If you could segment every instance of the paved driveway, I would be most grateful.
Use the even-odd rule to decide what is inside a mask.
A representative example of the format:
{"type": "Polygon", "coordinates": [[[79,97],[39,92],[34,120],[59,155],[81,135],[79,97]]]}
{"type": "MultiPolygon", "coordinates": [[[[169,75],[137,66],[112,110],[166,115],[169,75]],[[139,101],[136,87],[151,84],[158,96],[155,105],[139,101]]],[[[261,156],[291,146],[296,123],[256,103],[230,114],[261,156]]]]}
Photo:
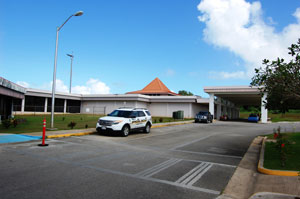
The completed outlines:
{"type": "MultiPolygon", "coordinates": [[[[0,145],[0,198],[129,198],[201,198],[205,199],[216,198],[225,187],[252,140],[255,136],[273,132],[273,128],[277,128],[279,124],[257,124],[230,122],[217,122],[212,124],[193,124],[153,129],[150,134],[135,133],[125,138],[117,136],[95,135],[49,140],[49,147],[38,147],[36,142],[18,144],[0,145]]],[[[300,131],[300,124],[280,124],[283,131],[300,131]]]]}

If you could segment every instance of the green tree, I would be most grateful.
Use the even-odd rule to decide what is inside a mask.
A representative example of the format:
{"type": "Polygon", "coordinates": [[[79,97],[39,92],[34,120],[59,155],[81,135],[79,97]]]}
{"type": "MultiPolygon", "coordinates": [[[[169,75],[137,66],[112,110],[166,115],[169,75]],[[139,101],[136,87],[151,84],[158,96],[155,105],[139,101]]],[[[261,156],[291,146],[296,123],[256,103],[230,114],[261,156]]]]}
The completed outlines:
{"type": "Polygon", "coordinates": [[[190,92],[185,90],[181,90],[177,93],[180,95],[185,96],[193,96],[193,93],[190,92]]]}
{"type": "Polygon", "coordinates": [[[263,60],[264,67],[261,67],[255,70],[255,75],[252,79],[251,86],[258,86],[262,94],[266,91],[268,93],[266,107],[271,110],[278,110],[282,113],[286,112],[292,108],[300,108],[300,45],[300,40],[299,38],[297,44],[292,44],[289,48],[289,54],[293,57],[287,64],[284,59],[279,58],[275,61],[263,60]]]}

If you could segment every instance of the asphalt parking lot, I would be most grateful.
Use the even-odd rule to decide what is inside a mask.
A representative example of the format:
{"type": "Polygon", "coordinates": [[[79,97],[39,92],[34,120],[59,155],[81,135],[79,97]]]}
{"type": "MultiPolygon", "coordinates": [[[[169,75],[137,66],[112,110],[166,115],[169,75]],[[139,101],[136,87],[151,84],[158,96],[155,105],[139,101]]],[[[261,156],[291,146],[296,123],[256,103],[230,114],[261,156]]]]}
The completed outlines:
{"type": "Polygon", "coordinates": [[[177,126],[152,129],[150,134],[134,133],[125,138],[114,135],[92,135],[48,140],[49,147],[38,147],[36,141],[16,144],[0,144],[0,198],[142,198],[201,198],[205,199],[216,198],[225,187],[254,137],[260,135],[272,133],[274,128],[281,126],[282,131],[300,131],[300,124],[285,123],[281,124],[257,124],[234,122],[218,122],[211,124],[203,124],[195,123],[177,126]]]}

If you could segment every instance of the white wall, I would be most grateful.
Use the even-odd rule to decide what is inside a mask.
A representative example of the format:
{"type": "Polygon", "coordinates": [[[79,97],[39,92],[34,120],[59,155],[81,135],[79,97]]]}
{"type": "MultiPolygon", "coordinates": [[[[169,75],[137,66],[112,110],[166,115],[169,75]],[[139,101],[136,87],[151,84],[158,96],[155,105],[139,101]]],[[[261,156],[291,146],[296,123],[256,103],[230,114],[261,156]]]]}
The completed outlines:
{"type": "Polygon", "coordinates": [[[172,117],[174,111],[178,111],[180,110],[184,111],[184,117],[187,118],[194,118],[196,114],[200,111],[208,111],[208,104],[207,106],[190,102],[186,103],[174,102],[176,103],[168,102],[155,102],[147,103],[149,102],[129,101],[82,101],[81,106],[81,113],[88,114],[107,114],[120,107],[127,107],[146,108],[149,110],[152,116],[165,117],[172,117]]]}
{"type": "Polygon", "coordinates": [[[187,118],[194,118],[195,114],[201,110],[208,110],[208,106],[206,107],[202,105],[193,103],[170,103],[172,102],[166,103],[153,103],[149,104],[148,108],[151,113],[152,116],[171,117],[173,116],[173,112],[181,110],[184,111],[184,117],[187,118]]]}
{"type": "Polygon", "coordinates": [[[126,107],[143,108],[147,108],[147,104],[146,102],[130,101],[82,101],[81,104],[81,113],[88,114],[106,114],[110,113],[114,110],[121,107],[126,107]]]}

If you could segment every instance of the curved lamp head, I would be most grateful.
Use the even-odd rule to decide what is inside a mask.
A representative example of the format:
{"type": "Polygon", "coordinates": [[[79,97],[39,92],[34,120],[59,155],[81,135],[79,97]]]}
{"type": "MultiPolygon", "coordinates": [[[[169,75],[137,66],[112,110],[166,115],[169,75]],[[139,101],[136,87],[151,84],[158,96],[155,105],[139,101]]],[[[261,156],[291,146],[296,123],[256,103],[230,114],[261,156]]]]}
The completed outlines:
{"type": "Polygon", "coordinates": [[[79,11],[74,14],[72,15],[75,16],[79,16],[83,15],[83,11],[79,11]]]}

